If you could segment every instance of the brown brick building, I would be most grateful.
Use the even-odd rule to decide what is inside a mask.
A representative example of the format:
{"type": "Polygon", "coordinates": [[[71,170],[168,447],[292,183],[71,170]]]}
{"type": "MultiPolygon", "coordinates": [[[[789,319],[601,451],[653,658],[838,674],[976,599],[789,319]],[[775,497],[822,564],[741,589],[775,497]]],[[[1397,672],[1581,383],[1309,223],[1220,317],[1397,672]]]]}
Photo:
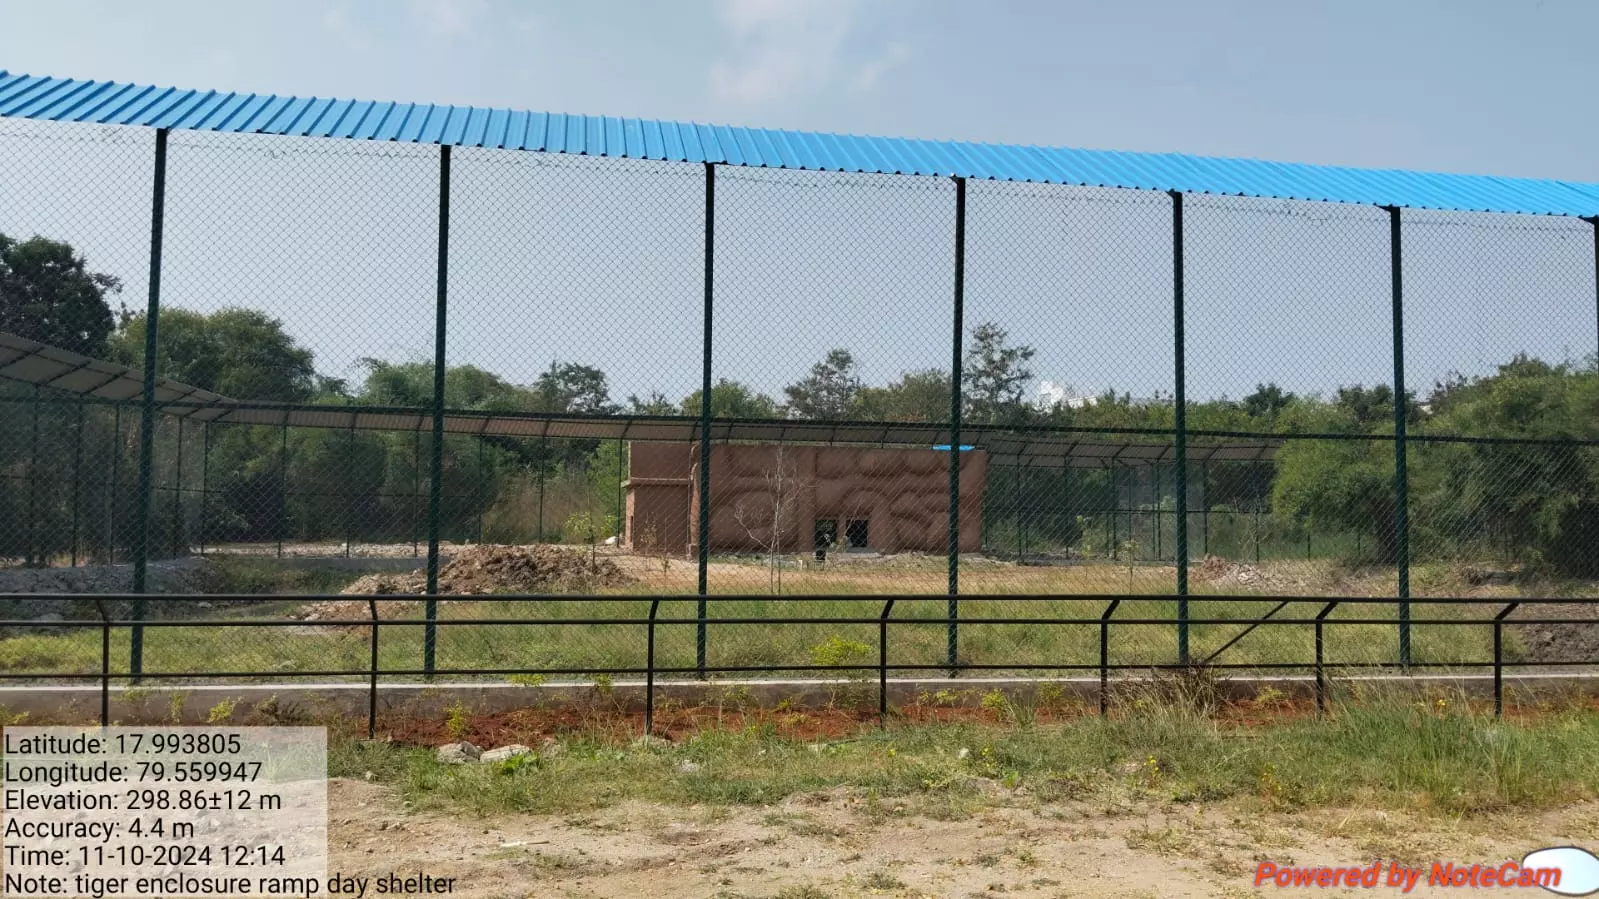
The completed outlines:
{"type": "MultiPolygon", "coordinates": [[[[830,537],[853,548],[884,552],[946,552],[948,536],[948,451],[925,449],[719,444],[711,447],[710,514],[709,540],[712,551],[751,552],[771,550],[774,532],[778,532],[781,552],[808,552],[830,537]]],[[[635,551],[695,554],[698,525],[698,446],[634,443],[629,446],[629,478],[626,482],[625,540],[635,551]]],[[[961,453],[961,552],[974,552],[980,548],[983,493],[987,461],[981,449],[961,453]]]]}

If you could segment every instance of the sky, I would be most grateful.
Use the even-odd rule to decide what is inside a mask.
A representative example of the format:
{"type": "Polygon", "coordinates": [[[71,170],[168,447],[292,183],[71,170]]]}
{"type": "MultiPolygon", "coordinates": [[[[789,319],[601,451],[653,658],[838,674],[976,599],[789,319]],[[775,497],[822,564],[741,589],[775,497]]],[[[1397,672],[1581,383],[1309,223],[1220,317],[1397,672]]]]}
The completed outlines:
{"type": "MultiPolygon", "coordinates": [[[[414,0],[250,3],[0,0],[0,70],[249,92],[480,105],[868,134],[1215,155],[1599,182],[1599,119],[1587,114],[1598,72],[1599,5],[1585,0],[1338,0],[1334,2],[945,2],[941,0],[681,0],[671,3],[414,0]]],[[[676,398],[698,383],[700,183],[685,167],[609,167],[461,154],[456,175],[451,362],[479,364],[525,382],[555,358],[600,364],[618,396],[656,389],[676,398]]],[[[273,141],[174,136],[166,298],[194,309],[251,304],[278,313],[329,373],[349,375],[360,355],[425,359],[432,346],[432,147],[283,159],[273,141]]],[[[717,373],[776,391],[834,345],[853,348],[869,382],[915,368],[947,366],[951,188],[929,179],[841,178],[729,172],[719,193],[717,373]]],[[[1189,218],[1191,393],[1235,396],[1268,379],[1299,390],[1389,379],[1386,224],[1369,209],[1198,200],[1189,218]]],[[[974,193],[968,240],[968,321],[993,319],[1034,347],[1037,378],[1092,391],[1169,392],[1171,363],[1169,212],[1161,196],[987,186],[974,193]]],[[[1517,350],[1580,357],[1594,352],[1593,257],[1581,222],[1417,217],[1407,269],[1412,387],[1456,369],[1479,374],[1517,350]]],[[[0,130],[0,229],[60,235],[127,282],[122,301],[141,306],[148,170],[142,138],[97,137],[106,147],[51,134],[61,153],[41,154],[22,129],[0,130]]]]}

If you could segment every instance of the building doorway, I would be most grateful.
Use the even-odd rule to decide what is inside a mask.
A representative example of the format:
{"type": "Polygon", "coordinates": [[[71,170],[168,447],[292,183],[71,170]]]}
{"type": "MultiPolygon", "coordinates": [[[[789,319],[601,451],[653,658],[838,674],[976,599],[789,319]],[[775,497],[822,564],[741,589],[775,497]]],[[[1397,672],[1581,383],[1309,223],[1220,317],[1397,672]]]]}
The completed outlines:
{"type": "Polygon", "coordinates": [[[864,519],[847,520],[845,534],[849,550],[854,551],[865,551],[869,545],[869,520],[864,519]]]}
{"type": "Polygon", "coordinates": [[[837,543],[838,535],[837,521],[833,519],[819,519],[815,521],[814,532],[814,552],[816,561],[820,562],[825,561],[827,552],[837,543]]]}

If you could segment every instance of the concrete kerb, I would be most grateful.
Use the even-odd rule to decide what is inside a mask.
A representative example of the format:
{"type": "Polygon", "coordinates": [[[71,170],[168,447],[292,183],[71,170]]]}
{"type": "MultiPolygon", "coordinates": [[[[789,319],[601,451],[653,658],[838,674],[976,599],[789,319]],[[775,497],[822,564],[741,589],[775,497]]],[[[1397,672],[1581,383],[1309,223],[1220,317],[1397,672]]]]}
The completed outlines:
{"type": "MultiPolygon", "coordinates": [[[[355,683],[237,685],[193,684],[138,687],[113,686],[110,691],[110,719],[124,724],[248,722],[258,711],[277,720],[367,716],[368,685],[355,683]]],[[[528,685],[504,683],[379,684],[379,713],[438,718],[457,706],[477,714],[495,714],[521,709],[595,706],[637,712],[644,708],[643,681],[619,681],[602,687],[590,681],[528,685]]],[[[678,706],[784,707],[799,710],[859,704],[863,709],[876,703],[877,685],[874,680],[844,679],[751,680],[657,681],[655,696],[657,708],[668,703],[678,706]]],[[[930,701],[945,706],[976,706],[994,690],[1014,699],[1036,698],[1042,688],[1053,686],[1057,698],[1097,704],[1098,678],[1033,679],[964,677],[891,679],[888,683],[890,705],[901,706],[930,701]]],[[[9,717],[95,719],[99,708],[99,687],[92,685],[0,686],[0,708],[9,717]]],[[[1492,675],[1435,675],[1398,676],[1359,675],[1334,678],[1334,695],[1346,695],[1353,690],[1388,690],[1428,697],[1449,695],[1485,699],[1492,697],[1492,675]]],[[[1511,705],[1556,696],[1599,697],[1599,676],[1576,673],[1524,673],[1504,676],[1504,692],[1511,705]]],[[[1306,676],[1217,678],[1209,687],[1219,699],[1246,700],[1268,694],[1303,699],[1313,697],[1314,678],[1306,676]]],[[[1135,696],[1146,690],[1181,688],[1178,678],[1122,677],[1110,683],[1112,708],[1120,696],[1135,696]]]]}

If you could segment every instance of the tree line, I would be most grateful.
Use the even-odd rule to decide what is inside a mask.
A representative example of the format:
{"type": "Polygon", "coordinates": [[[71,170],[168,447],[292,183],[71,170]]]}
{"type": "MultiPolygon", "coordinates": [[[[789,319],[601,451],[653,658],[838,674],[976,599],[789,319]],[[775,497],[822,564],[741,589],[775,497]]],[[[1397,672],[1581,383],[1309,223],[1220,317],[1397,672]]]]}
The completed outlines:
{"type": "MultiPolygon", "coordinates": [[[[1211,508],[1261,513],[1325,534],[1361,533],[1373,559],[1390,562],[1397,553],[1393,442],[1395,405],[1414,435],[1468,435],[1492,442],[1414,442],[1408,461],[1412,550],[1416,554],[1510,557],[1572,575],[1599,576],[1599,449],[1579,442],[1599,440],[1599,376],[1592,365],[1556,364],[1519,354],[1485,376],[1450,376],[1421,397],[1412,391],[1399,399],[1388,385],[1341,385],[1328,396],[1296,395],[1267,382],[1243,398],[1188,403],[1190,429],[1329,438],[1288,440],[1270,463],[1225,463],[1195,473],[1211,508]]],[[[207,541],[320,540],[355,535],[368,542],[415,539],[427,489],[431,434],[246,426],[190,427],[180,446],[175,421],[162,420],[156,478],[170,507],[158,505],[151,543],[183,553],[203,519],[207,541]]],[[[33,391],[12,381],[0,387],[0,555],[35,561],[60,554],[70,528],[86,551],[104,556],[118,543],[117,524],[132,519],[137,454],[136,415],[104,408],[33,402],[33,391]]],[[[444,446],[442,533],[454,539],[525,540],[614,531],[626,456],[614,441],[448,436],[444,446]]],[[[234,399],[303,404],[427,407],[434,397],[432,364],[363,359],[356,380],[327,377],[280,321],[256,309],[231,308],[209,313],[169,307],[161,312],[157,373],[234,399]]],[[[112,305],[122,286],[64,242],[0,236],[0,329],[81,354],[142,368],[146,324],[143,314],[112,305]]],[[[912,370],[880,386],[862,382],[853,350],[838,346],[772,397],[742,382],[719,379],[710,392],[715,417],[924,422],[949,421],[953,389],[947,369],[912,370]]],[[[970,328],[960,390],[963,421],[985,425],[1170,430],[1175,420],[1171,397],[1138,400],[1111,390],[1084,403],[1030,401],[1035,350],[991,321],[970,328]]],[[[444,402],[451,409],[572,414],[699,415],[699,390],[675,400],[658,392],[616,400],[601,368],[558,360],[525,385],[469,364],[447,368],[444,402]]],[[[1119,503],[1110,474],[1090,471],[1032,484],[1019,501],[990,483],[989,517],[1056,514],[1055,539],[1070,546],[1086,526],[1070,508],[1105,510],[1119,503]]]]}

